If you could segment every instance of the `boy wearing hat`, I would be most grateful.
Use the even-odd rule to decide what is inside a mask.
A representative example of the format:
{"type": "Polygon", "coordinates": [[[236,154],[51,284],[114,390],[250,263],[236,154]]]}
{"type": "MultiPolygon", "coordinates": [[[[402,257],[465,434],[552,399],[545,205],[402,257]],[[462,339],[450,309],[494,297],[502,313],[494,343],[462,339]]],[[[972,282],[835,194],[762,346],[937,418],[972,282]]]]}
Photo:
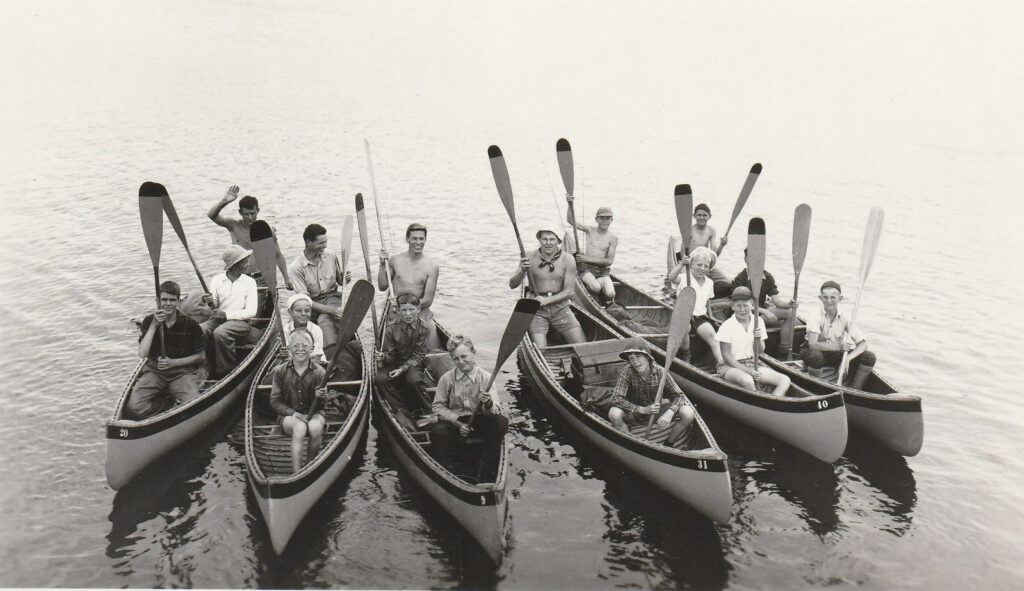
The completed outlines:
{"type": "Polygon", "coordinates": [[[546,347],[549,328],[553,326],[567,343],[580,343],[586,340],[582,328],[570,308],[570,300],[574,294],[577,273],[576,260],[562,250],[560,237],[551,229],[541,229],[536,234],[540,247],[521,259],[516,271],[510,279],[509,286],[515,290],[529,274],[528,293],[540,302],[541,306],[530,325],[528,332],[538,347],[546,347]]]}
{"type": "Polygon", "coordinates": [[[660,407],[654,404],[663,369],[656,365],[647,345],[643,343],[629,345],[619,356],[628,363],[620,372],[613,393],[608,417],[613,426],[620,431],[629,432],[629,425],[647,424],[651,415],[659,414],[656,423],[660,430],[673,425],[665,444],[672,446],[685,432],[695,418],[694,411],[687,405],[680,389],[673,379],[667,379],[660,407]]]}
{"type": "MultiPolygon", "coordinates": [[[[856,327],[850,324],[850,320],[839,312],[838,304],[843,300],[840,284],[832,280],[822,283],[819,298],[823,306],[816,316],[808,319],[806,326],[806,342],[801,352],[801,357],[810,375],[821,378],[825,364],[835,367],[840,366],[844,352],[848,351],[848,364],[853,376],[850,384],[853,388],[862,389],[876,362],[876,355],[867,349],[868,343],[856,327]]],[[[851,375],[844,370],[844,375],[851,375]]]]}
{"type": "Polygon", "coordinates": [[[220,377],[231,371],[237,364],[235,349],[236,345],[249,343],[258,339],[261,331],[251,326],[248,320],[256,316],[258,305],[257,286],[255,280],[244,272],[253,251],[234,244],[226,249],[222,256],[224,263],[224,271],[213,278],[209,285],[210,292],[203,300],[213,308],[211,317],[200,325],[208,341],[212,338],[214,358],[214,367],[210,368],[214,377],[220,377]]]}
{"type": "Polygon", "coordinates": [[[324,361],[323,340],[323,332],[318,325],[310,322],[312,307],[312,301],[310,297],[302,292],[293,295],[287,300],[286,305],[289,313],[287,317],[282,318],[282,326],[289,345],[291,334],[295,329],[303,328],[309,332],[313,340],[310,358],[316,362],[324,361]]]}
{"type": "MultiPolygon", "coordinates": [[[[590,292],[603,298],[605,306],[615,300],[615,292],[610,273],[610,266],[614,261],[618,240],[617,236],[608,231],[613,218],[612,209],[603,206],[598,208],[595,218],[596,226],[579,223],[575,220],[573,207],[567,208],[567,222],[586,234],[586,251],[575,255],[579,276],[581,280],[590,292]]],[[[570,205],[575,198],[569,194],[566,198],[570,205]]]]}
{"type": "Polygon", "coordinates": [[[785,396],[790,386],[790,379],[763,364],[757,365],[755,370],[754,356],[762,354],[767,334],[763,325],[753,314],[753,295],[748,287],[736,287],[730,297],[734,314],[721,325],[716,336],[721,348],[721,354],[724,361],[718,368],[719,375],[727,381],[755,391],[758,382],[774,386],[773,396],[785,396]],[[758,350],[754,352],[755,340],[755,333],[761,340],[757,342],[758,350]]]}

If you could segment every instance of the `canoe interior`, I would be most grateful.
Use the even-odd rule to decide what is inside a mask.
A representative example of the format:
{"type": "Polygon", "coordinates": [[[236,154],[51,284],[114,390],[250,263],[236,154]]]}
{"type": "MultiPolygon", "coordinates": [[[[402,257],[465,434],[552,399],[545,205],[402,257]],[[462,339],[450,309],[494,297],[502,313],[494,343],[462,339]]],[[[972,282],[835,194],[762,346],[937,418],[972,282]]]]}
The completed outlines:
{"type": "MultiPolygon", "coordinates": [[[[619,373],[627,363],[619,357],[619,353],[632,344],[642,341],[637,337],[625,339],[614,333],[592,316],[574,307],[572,308],[587,338],[587,342],[578,344],[567,344],[554,330],[548,335],[550,345],[539,349],[559,387],[581,404],[592,396],[600,396],[604,393],[610,394],[616,383],[619,373]]],[[[716,447],[704,431],[702,421],[698,418],[684,436],[671,447],[681,450],[694,450],[716,447]]],[[[582,404],[590,417],[609,425],[606,408],[594,408],[587,404],[582,404]]],[[[663,445],[671,429],[659,429],[654,426],[648,440],[663,445]]],[[[632,434],[643,438],[647,430],[647,425],[637,425],[630,428],[632,434]]]]}
{"type": "MultiPolygon", "coordinates": [[[[291,436],[283,432],[276,415],[270,407],[269,399],[273,370],[288,358],[286,349],[278,349],[275,360],[264,365],[267,370],[264,374],[257,376],[256,397],[253,402],[252,415],[253,433],[251,442],[258,469],[265,479],[290,478],[293,474],[291,458],[291,436]]],[[[343,430],[346,420],[360,393],[362,374],[361,369],[352,374],[331,376],[329,394],[339,394],[337,402],[319,406],[326,420],[325,429],[319,455],[323,455],[331,449],[333,441],[343,430]]],[[[303,467],[309,463],[307,455],[308,446],[303,446],[302,457],[303,467]]]]}

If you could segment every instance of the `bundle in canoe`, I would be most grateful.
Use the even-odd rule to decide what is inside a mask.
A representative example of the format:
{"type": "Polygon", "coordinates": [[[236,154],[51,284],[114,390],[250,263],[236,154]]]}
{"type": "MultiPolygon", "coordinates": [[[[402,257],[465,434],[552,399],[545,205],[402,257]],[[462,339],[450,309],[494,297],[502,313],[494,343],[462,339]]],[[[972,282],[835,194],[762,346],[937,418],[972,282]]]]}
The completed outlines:
{"type": "MultiPolygon", "coordinates": [[[[688,362],[678,355],[672,363],[672,370],[689,396],[749,426],[773,436],[826,462],[835,462],[843,453],[847,438],[847,421],[842,395],[833,387],[816,387],[810,389],[794,384],[786,397],[777,397],[764,392],[749,390],[728,382],[718,376],[712,356],[700,339],[692,339],[692,361],[688,362]]],[[[658,364],[665,361],[666,334],[672,308],[613,275],[617,302],[621,307],[615,316],[596,301],[581,284],[577,283],[576,298],[588,312],[610,325],[623,336],[640,336],[648,342],[658,364]]]]}
{"type": "Polygon", "coordinates": [[[536,388],[572,429],[601,451],[603,457],[616,461],[626,469],[641,476],[666,492],[709,518],[719,522],[727,521],[731,511],[731,488],[726,457],[698,414],[686,434],[671,446],[664,444],[671,428],[653,430],[646,439],[647,424],[633,426],[630,433],[619,431],[608,421],[606,405],[584,402],[606,399],[612,390],[625,363],[618,355],[639,339],[624,339],[608,325],[573,304],[571,308],[579,321],[587,338],[585,343],[565,344],[553,333],[548,337],[552,339],[550,346],[539,348],[527,335],[518,348],[520,361],[536,388]]]}

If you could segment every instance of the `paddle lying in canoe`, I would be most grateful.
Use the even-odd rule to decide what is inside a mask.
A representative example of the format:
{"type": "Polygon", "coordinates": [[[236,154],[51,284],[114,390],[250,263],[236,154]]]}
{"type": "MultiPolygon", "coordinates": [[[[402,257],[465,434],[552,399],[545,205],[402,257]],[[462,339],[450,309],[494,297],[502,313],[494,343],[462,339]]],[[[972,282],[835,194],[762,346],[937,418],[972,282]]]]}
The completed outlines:
{"type": "MultiPolygon", "coordinates": [[[[524,337],[540,306],[539,300],[524,298],[518,300],[501,339],[493,372],[487,384],[481,391],[485,393],[490,391],[502,366],[508,358],[516,349],[519,343],[524,337]]],[[[480,406],[474,410],[467,424],[472,425],[480,406]]]]}
{"type": "MultiPolygon", "coordinates": [[[[811,220],[811,208],[806,204],[800,204],[794,212],[793,245],[792,251],[794,274],[794,287],[792,303],[795,307],[797,302],[799,281],[802,268],[806,255],[809,238],[809,227],[811,220]]],[[[795,346],[794,335],[796,323],[796,308],[791,309],[784,329],[787,333],[789,344],[787,358],[792,359],[795,352],[795,346]]]]}
{"type": "Polygon", "coordinates": [[[495,145],[488,147],[488,154],[496,187],[502,202],[511,221],[516,237],[521,257],[525,259],[526,253],[517,224],[514,203],[514,199],[510,182],[509,174],[501,150],[495,145]]]}
{"type": "MultiPolygon", "coordinates": [[[[690,249],[688,248],[692,238],[692,226],[690,221],[693,214],[693,201],[692,190],[688,184],[676,185],[674,194],[675,198],[675,209],[678,225],[682,239],[683,256],[688,258],[690,249]]],[[[686,284],[688,287],[691,283],[689,263],[684,266],[684,271],[686,275],[686,284]]]]}
{"type": "MultiPolygon", "coordinates": [[[[866,279],[871,267],[878,244],[884,219],[884,211],[879,207],[874,207],[871,211],[865,232],[858,281],[857,291],[848,326],[848,331],[854,325],[859,308],[866,279]]],[[[849,360],[849,351],[844,351],[837,380],[837,384],[841,384],[848,370],[849,360]]]]}
{"type": "Polygon", "coordinates": [[[738,197],[732,213],[730,221],[725,233],[723,235],[723,239],[727,239],[729,233],[750,196],[753,188],[762,170],[762,165],[756,162],[752,167],[738,197]]]}
{"type": "MultiPolygon", "coordinates": [[[[691,318],[695,304],[696,292],[692,286],[686,286],[678,296],[671,317],[666,350],[666,360],[655,398],[654,406],[659,409],[667,379],[671,371],[672,360],[674,359],[684,337],[689,328],[691,318]]],[[[645,437],[649,437],[656,415],[652,414],[649,420],[645,437]]]]}
{"type": "Polygon", "coordinates": [[[194,269],[201,286],[204,293],[209,294],[209,289],[191,252],[181,223],[173,204],[169,196],[165,191],[163,196],[162,207],[172,227],[179,238],[194,269]]]}

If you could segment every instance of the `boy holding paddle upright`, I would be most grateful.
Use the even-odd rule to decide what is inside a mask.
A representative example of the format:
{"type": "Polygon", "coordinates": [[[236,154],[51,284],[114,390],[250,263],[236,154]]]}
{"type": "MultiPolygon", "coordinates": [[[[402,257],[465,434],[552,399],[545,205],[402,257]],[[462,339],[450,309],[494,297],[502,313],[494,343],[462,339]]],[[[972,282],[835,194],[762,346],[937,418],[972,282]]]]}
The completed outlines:
{"type": "Polygon", "coordinates": [[[610,266],[614,261],[618,240],[617,236],[608,231],[613,218],[612,210],[607,207],[599,207],[595,217],[596,227],[575,221],[574,210],[571,205],[575,197],[568,194],[566,198],[570,205],[567,209],[567,222],[587,234],[586,253],[577,253],[575,257],[580,278],[589,291],[602,297],[606,306],[615,300],[615,290],[610,275],[610,266]]]}
{"type": "Polygon", "coordinates": [[[758,383],[774,386],[773,394],[780,397],[785,396],[791,383],[790,378],[765,365],[758,365],[754,358],[762,353],[767,335],[763,323],[757,321],[753,313],[753,298],[751,290],[747,287],[736,287],[730,297],[734,314],[720,325],[716,338],[720,344],[723,361],[718,368],[718,373],[724,380],[755,391],[758,383]],[[754,351],[756,342],[759,350],[754,351]],[[755,336],[761,339],[755,342],[755,336]]]}
{"type": "Polygon", "coordinates": [[[819,298],[823,305],[818,314],[807,321],[806,328],[806,342],[800,355],[810,376],[822,378],[825,364],[835,367],[841,366],[844,350],[849,352],[849,365],[854,371],[851,386],[856,389],[862,389],[876,362],[876,355],[867,349],[868,343],[848,318],[841,314],[838,307],[843,298],[840,285],[832,280],[822,283],[819,298]]]}
{"type": "Polygon", "coordinates": [[[417,295],[420,303],[420,318],[427,324],[429,331],[427,347],[436,348],[440,345],[437,335],[431,307],[435,295],[439,271],[439,267],[434,261],[423,254],[427,233],[427,227],[418,223],[411,223],[406,230],[407,251],[390,258],[386,249],[381,249],[377,283],[380,291],[386,291],[389,286],[388,268],[391,271],[390,282],[395,294],[410,293],[417,295]]]}
{"type": "Polygon", "coordinates": [[[540,306],[528,330],[531,337],[538,347],[546,347],[548,331],[553,326],[567,343],[580,343],[586,340],[583,330],[570,308],[570,300],[574,294],[577,270],[574,258],[562,250],[559,236],[551,229],[541,229],[535,234],[541,247],[522,258],[516,271],[510,279],[509,286],[513,289],[521,285],[528,273],[529,279],[528,294],[539,302],[540,306]]]}
{"type": "MultiPolygon", "coordinates": [[[[723,236],[719,239],[715,228],[709,224],[711,214],[709,206],[704,203],[700,203],[694,209],[693,215],[695,222],[692,227],[690,242],[688,246],[691,253],[699,247],[705,247],[713,251],[716,257],[720,255],[728,240],[727,236],[723,236]]],[[[714,283],[730,283],[731,279],[727,273],[716,265],[708,275],[714,283]]],[[[677,257],[684,265],[689,264],[689,259],[681,253],[677,253],[677,257]]]]}

